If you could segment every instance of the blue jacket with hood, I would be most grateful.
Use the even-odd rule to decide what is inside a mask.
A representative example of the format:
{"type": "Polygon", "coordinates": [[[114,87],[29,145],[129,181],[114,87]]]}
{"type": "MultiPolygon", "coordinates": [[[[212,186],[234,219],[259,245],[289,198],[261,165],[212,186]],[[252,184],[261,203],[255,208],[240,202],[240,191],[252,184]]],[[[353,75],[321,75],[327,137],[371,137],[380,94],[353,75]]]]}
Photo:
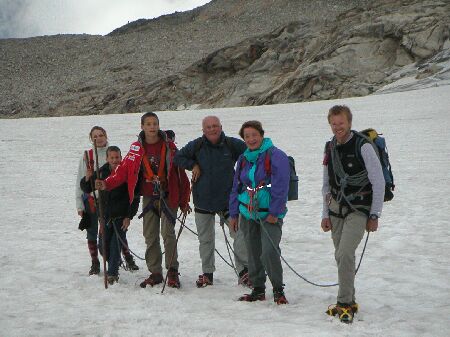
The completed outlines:
{"type": "Polygon", "coordinates": [[[174,163],[179,166],[191,171],[195,164],[200,165],[201,174],[198,180],[192,186],[192,190],[194,206],[199,209],[210,212],[216,212],[228,210],[228,201],[233,182],[234,168],[236,161],[246,148],[245,144],[242,140],[228,136],[228,141],[225,140],[225,135],[222,131],[219,142],[216,144],[211,143],[205,136],[200,137],[190,142],[175,154],[174,163]],[[197,146],[201,141],[201,148],[197,146]]]}

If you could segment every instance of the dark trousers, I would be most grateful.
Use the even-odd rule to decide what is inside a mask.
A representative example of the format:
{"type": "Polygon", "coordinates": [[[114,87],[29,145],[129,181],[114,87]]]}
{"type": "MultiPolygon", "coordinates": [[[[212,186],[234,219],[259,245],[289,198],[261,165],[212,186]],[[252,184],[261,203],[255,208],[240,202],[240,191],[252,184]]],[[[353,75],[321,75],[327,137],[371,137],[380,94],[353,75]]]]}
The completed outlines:
{"type": "Polygon", "coordinates": [[[98,220],[97,215],[95,212],[93,213],[90,211],[88,201],[84,199],[85,213],[86,211],[89,217],[90,226],[86,229],[87,240],[92,241],[97,241],[98,229],[98,220]]]}
{"type": "MultiPolygon", "coordinates": [[[[109,276],[118,276],[118,272],[121,260],[121,251],[123,245],[121,241],[126,242],[126,233],[121,227],[123,222],[123,218],[117,218],[109,221],[105,226],[105,244],[106,258],[108,262],[108,272],[107,272],[109,276]]],[[[101,254],[103,254],[102,243],[103,245],[101,234],[99,237],[99,250],[101,254]]]]}
{"type": "Polygon", "coordinates": [[[283,271],[280,256],[280,249],[279,244],[281,240],[282,230],[282,220],[275,224],[271,224],[264,221],[257,221],[245,219],[245,217],[241,217],[240,223],[240,227],[243,231],[248,252],[248,267],[249,277],[254,287],[265,288],[266,272],[274,288],[283,288],[283,271]]]}

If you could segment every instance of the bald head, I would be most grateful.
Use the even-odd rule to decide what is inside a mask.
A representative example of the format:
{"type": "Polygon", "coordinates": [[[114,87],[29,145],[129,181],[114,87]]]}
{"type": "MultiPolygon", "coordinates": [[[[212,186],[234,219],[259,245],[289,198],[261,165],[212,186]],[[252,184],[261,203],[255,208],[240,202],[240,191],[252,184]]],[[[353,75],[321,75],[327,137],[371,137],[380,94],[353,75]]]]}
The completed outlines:
{"type": "Polygon", "coordinates": [[[207,116],[203,118],[202,123],[202,128],[205,129],[205,125],[209,125],[214,124],[221,125],[220,119],[216,116],[212,116],[211,114],[211,116],[207,116]]]}
{"type": "Polygon", "coordinates": [[[202,127],[203,133],[205,136],[211,143],[216,144],[219,142],[222,131],[222,126],[220,121],[218,117],[216,116],[207,116],[203,119],[202,123],[202,127]]]}

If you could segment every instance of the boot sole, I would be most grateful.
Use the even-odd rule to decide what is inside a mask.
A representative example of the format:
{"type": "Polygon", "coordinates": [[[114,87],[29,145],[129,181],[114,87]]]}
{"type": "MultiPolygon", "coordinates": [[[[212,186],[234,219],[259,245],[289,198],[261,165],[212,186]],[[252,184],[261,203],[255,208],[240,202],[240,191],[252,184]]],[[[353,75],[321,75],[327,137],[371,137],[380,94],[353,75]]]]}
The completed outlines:
{"type": "Polygon", "coordinates": [[[256,298],[251,298],[243,296],[238,299],[238,301],[245,302],[250,302],[265,301],[266,299],[264,295],[264,297],[256,298]]]}

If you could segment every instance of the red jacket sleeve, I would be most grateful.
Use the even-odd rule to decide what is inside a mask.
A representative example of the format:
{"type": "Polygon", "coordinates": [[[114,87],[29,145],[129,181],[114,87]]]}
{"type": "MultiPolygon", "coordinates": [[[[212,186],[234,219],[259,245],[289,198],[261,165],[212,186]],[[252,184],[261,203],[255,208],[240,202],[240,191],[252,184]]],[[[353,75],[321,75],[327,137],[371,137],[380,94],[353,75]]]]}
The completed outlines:
{"type": "Polygon", "coordinates": [[[180,180],[179,182],[180,190],[180,206],[183,207],[187,206],[189,202],[190,198],[190,183],[186,173],[185,170],[179,167],[176,167],[179,173],[178,176],[180,180]]]}
{"type": "Polygon", "coordinates": [[[126,158],[124,158],[124,159],[121,163],[116,169],[112,175],[110,175],[106,180],[105,178],[106,189],[109,191],[117,187],[126,182],[127,182],[128,171],[128,167],[125,162],[126,158]]]}
{"type": "Polygon", "coordinates": [[[129,151],[120,164],[116,169],[105,181],[107,190],[110,190],[115,188],[126,182],[133,190],[137,182],[138,174],[142,156],[143,150],[139,143],[133,143],[131,146],[129,151]]]}
{"type": "Polygon", "coordinates": [[[173,163],[173,159],[177,150],[176,146],[173,142],[169,142],[170,151],[169,188],[169,202],[170,206],[174,208],[181,207],[183,208],[188,205],[190,197],[190,183],[185,170],[179,167],[173,163]]]}

